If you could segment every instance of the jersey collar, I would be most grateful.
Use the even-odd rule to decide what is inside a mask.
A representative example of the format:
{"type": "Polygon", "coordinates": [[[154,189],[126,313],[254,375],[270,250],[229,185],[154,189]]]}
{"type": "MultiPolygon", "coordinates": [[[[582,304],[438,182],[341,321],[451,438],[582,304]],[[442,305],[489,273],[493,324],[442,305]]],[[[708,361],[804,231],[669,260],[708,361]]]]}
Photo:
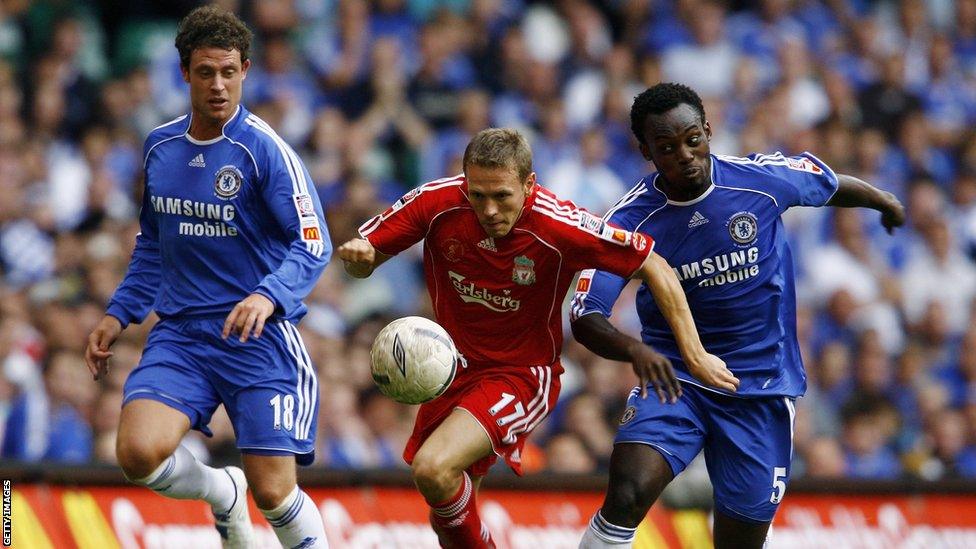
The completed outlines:
{"type": "Polygon", "coordinates": [[[197,145],[209,145],[220,141],[225,138],[229,138],[233,140],[243,123],[243,121],[249,114],[242,104],[238,104],[237,108],[232,116],[222,127],[220,136],[207,140],[199,140],[192,137],[189,133],[189,129],[192,125],[192,110],[187,118],[187,125],[184,134],[187,140],[197,145]]]}

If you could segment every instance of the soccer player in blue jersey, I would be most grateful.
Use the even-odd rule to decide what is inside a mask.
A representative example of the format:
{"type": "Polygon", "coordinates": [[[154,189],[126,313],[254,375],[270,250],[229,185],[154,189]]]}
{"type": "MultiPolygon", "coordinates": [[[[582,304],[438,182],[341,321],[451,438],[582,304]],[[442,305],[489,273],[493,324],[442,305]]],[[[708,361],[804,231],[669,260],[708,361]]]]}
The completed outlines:
{"type": "Polygon", "coordinates": [[[710,127],[699,96],[685,85],[657,84],[636,97],[631,113],[632,128],[644,158],[653,162],[658,171],[645,177],[606,214],[608,219],[628,230],[653,234],[659,243],[656,249],[672,266],[682,284],[706,350],[721,357],[741,383],[734,394],[704,387],[687,373],[667,324],[645,287],[638,292],[637,307],[642,326],[641,342],[620,332],[606,319],[627,280],[603,271],[583,272],[573,303],[572,326],[575,337],[594,352],[606,358],[631,362],[637,374],[662,356],[672,362],[683,387],[677,402],[642,397],[639,387],[632,392],[623,415],[611,459],[609,485],[603,506],[593,517],[580,545],[585,548],[630,547],[636,528],[663,489],[703,449],[714,492],[714,538],[716,547],[761,548],[790,476],[795,399],[804,393],[806,384],[796,336],[794,275],[791,254],[780,215],[791,206],[869,207],[881,212],[881,223],[889,232],[904,222],[904,209],[895,197],[853,177],[836,173],[810,153],[788,158],[780,154],[732,157],[709,154],[710,127]]]}
{"type": "Polygon", "coordinates": [[[153,308],[161,319],[151,331],[140,363],[126,381],[117,444],[117,457],[127,479],[176,499],[203,499],[211,505],[224,547],[249,547],[254,543],[246,495],[248,484],[257,505],[285,547],[327,547],[322,520],[314,503],[296,484],[296,463],[309,464],[313,457],[318,405],[316,375],[295,324],[307,311],[302,302],[330,259],[331,249],[321,206],[308,172],[292,149],[265,123],[239,104],[249,65],[250,30],[236,16],[211,6],[193,10],[180,24],[176,40],[184,80],[189,83],[191,112],[152,131],[144,146],[145,189],[140,218],[141,229],[126,276],[110,301],[106,315],[90,336],[85,359],[96,380],[107,372],[111,346],[129,322],[141,322],[153,308]],[[191,427],[209,435],[207,424],[219,404],[223,404],[233,424],[244,467],[211,468],[197,461],[179,442],[191,427]]]}

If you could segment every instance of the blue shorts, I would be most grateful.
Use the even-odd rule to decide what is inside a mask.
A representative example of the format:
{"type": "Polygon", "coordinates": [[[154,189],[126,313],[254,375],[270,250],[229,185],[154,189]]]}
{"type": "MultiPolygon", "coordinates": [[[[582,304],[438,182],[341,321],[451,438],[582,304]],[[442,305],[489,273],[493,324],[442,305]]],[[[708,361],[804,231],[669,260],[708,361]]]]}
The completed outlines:
{"type": "Polygon", "coordinates": [[[221,339],[224,318],[163,319],[151,331],[139,365],[129,376],[124,387],[124,404],[135,399],[156,400],[184,413],[190,420],[192,428],[212,436],[207,426],[218,405],[223,403],[234,428],[238,448],[247,453],[262,455],[295,455],[299,464],[306,465],[313,461],[318,409],[318,387],[316,375],[297,328],[288,321],[274,320],[267,323],[260,338],[241,343],[236,335],[221,339]]]}
{"type": "Polygon", "coordinates": [[[646,399],[641,399],[638,388],[631,393],[614,443],[639,443],[651,446],[661,453],[676,476],[704,449],[706,464],[713,487],[716,510],[732,518],[752,523],[764,523],[772,520],[785,492],[791,469],[793,420],[795,416],[794,399],[789,397],[741,398],[726,396],[683,382],[683,396],[674,404],[661,404],[652,392],[646,399]]]}

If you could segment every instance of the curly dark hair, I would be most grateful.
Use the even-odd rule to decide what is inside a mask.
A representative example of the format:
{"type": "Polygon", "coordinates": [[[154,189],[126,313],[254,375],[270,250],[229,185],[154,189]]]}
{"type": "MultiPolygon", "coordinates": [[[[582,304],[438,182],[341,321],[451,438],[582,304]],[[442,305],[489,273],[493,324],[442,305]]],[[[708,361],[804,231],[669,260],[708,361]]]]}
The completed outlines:
{"type": "Polygon", "coordinates": [[[252,33],[245,23],[234,14],[213,6],[202,6],[193,10],[180,21],[176,37],[175,44],[179,53],[181,66],[188,69],[192,50],[204,47],[217,47],[229,50],[236,49],[240,52],[242,63],[248,59],[252,33]]]}
{"type": "Polygon", "coordinates": [[[688,86],[677,83],[659,83],[647,89],[635,98],[631,111],[631,130],[641,144],[647,145],[643,135],[644,124],[648,115],[653,114],[662,114],[684,103],[690,105],[698,112],[701,122],[705,122],[705,113],[702,101],[698,94],[688,86]]]}

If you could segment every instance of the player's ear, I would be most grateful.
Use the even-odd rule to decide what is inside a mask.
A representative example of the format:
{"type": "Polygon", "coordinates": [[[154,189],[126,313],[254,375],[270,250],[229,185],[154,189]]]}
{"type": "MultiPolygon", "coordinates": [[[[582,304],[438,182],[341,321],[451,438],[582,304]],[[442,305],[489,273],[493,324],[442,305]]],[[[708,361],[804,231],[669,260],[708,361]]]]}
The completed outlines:
{"type": "Polygon", "coordinates": [[[708,140],[712,137],[712,131],[709,122],[705,119],[703,123],[704,132],[708,140]]]}
{"type": "Polygon", "coordinates": [[[531,172],[523,183],[523,190],[526,196],[531,194],[535,184],[537,180],[536,172],[531,172]]]}
{"type": "Polygon", "coordinates": [[[251,65],[251,63],[249,59],[243,61],[241,73],[242,73],[242,80],[246,79],[248,70],[251,65]]]}
{"type": "Polygon", "coordinates": [[[652,161],[652,159],[650,151],[650,147],[645,143],[639,143],[639,149],[644,159],[648,161],[652,161]]]}
{"type": "Polygon", "coordinates": [[[180,69],[184,82],[189,83],[190,81],[189,68],[185,66],[181,63],[180,65],[180,69]]]}

